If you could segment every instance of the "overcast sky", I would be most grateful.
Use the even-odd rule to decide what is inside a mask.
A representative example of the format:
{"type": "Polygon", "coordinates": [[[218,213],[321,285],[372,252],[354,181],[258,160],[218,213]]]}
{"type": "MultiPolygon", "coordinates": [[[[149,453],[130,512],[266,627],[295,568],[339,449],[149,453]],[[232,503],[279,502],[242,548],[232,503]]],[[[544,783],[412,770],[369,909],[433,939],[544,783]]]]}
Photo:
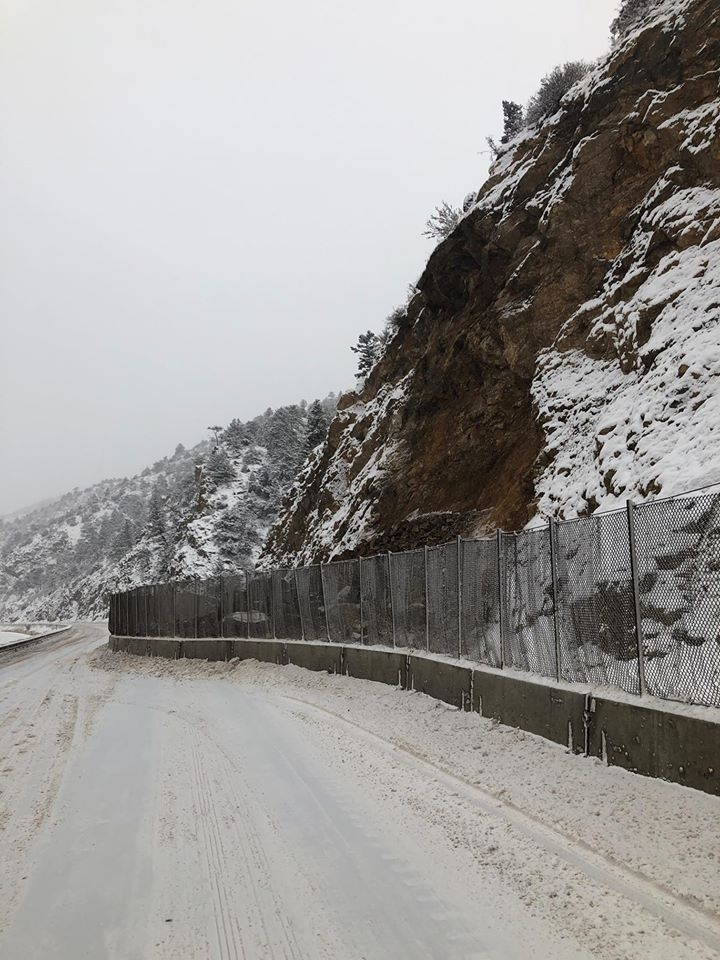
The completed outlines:
{"type": "Polygon", "coordinates": [[[420,273],[432,246],[420,236],[426,219],[442,198],[457,203],[481,185],[487,170],[486,136],[500,133],[502,98],[526,102],[543,74],[564,59],[593,58],[604,52],[616,0],[354,0],[62,0],[0,0],[0,514],[109,476],[130,475],[173,450],[178,441],[190,446],[205,436],[205,427],[352,385],[354,362],[349,346],[368,327],[377,330],[420,273]]]}

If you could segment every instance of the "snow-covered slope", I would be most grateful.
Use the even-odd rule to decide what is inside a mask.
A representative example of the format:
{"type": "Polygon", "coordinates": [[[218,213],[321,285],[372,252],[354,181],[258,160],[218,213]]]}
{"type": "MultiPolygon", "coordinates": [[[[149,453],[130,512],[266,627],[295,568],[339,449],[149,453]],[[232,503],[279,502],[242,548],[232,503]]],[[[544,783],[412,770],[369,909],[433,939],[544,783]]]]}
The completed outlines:
{"type": "Polygon", "coordinates": [[[636,6],[643,14],[619,37],[611,52],[565,95],[556,114],[521,132],[504,147],[484,186],[453,232],[434,251],[395,334],[358,394],[344,398],[324,450],[270,535],[262,562],[280,564],[395,549],[522,526],[542,516],[567,517],[720,481],[720,8],[716,0],[661,0],[636,6]]]}
{"type": "Polygon", "coordinates": [[[247,423],[235,420],[225,429],[215,428],[213,438],[187,450],[180,444],[172,456],[163,458],[130,479],[111,479],[84,490],[77,490],[0,523],[0,622],[105,617],[108,592],[143,583],[177,578],[208,577],[253,566],[264,537],[305,456],[323,437],[336,402],[333,394],[323,401],[271,410],[247,423]]]}

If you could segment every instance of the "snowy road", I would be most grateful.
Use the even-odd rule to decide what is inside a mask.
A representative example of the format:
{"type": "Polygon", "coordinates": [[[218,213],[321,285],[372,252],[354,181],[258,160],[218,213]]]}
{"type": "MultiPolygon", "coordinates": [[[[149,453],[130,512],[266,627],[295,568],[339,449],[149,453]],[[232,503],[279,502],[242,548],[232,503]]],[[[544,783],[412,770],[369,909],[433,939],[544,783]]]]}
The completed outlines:
{"type": "Polygon", "coordinates": [[[0,659],[0,955],[3,960],[197,958],[260,960],[455,960],[477,958],[718,957],[716,886],[718,800],[602,768],[536,739],[439,706],[432,700],[363,682],[260,664],[212,665],[147,661],[96,649],[107,637],[98,626],[82,626],[23,654],[6,652],[0,659]],[[654,818],[650,835],[666,856],[642,850],[643,870],[547,820],[531,764],[546,754],[552,783],[563,765],[589,789],[620,783],[614,802],[616,834],[632,829],[632,846],[643,845],[640,811],[654,818]],[[512,798],[468,775],[466,747],[502,777],[493,753],[499,736],[514,755],[515,780],[525,784],[512,798]],[[683,800],[683,812],[660,818],[647,803],[672,806],[683,800]],[[677,835],[692,813],[702,818],[700,834],[677,835]],[[635,800],[635,830],[623,805],[625,795],[635,800]],[[532,817],[524,811],[523,788],[534,795],[532,817]],[[661,873],[680,845],[684,861],[661,873]]]}

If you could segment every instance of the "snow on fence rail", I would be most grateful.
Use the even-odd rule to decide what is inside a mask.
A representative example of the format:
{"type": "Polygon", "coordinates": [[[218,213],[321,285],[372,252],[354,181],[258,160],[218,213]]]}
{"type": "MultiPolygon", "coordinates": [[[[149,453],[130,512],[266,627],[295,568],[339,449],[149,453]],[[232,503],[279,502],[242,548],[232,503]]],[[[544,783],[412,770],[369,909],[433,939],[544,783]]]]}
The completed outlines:
{"type": "Polygon", "coordinates": [[[613,685],[629,692],[720,707],[720,492],[653,501],[619,510],[479,540],[467,540],[402,552],[248,575],[150,585],[112,594],[110,601],[110,633],[121,636],[212,637],[301,640],[388,645],[450,655],[501,668],[510,667],[562,680],[613,685]]]}

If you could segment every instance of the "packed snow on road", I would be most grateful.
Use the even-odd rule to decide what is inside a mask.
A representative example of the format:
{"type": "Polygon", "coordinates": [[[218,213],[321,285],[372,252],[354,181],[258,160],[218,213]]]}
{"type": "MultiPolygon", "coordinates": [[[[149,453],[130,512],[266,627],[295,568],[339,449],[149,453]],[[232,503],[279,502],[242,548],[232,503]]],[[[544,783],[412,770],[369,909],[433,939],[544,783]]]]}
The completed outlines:
{"type": "Polygon", "coordinates": [[[0,956],[5,960],[210,958],[220,960],[479,960],[584,960],[701,960],[720,956],[718,798],[571,755],[561,747],[416,694],[360,680],[253,662],[221,663],[152,660],[109,652],[104,628],[87,624],[28,648],[0,654],[0,956]]]}

